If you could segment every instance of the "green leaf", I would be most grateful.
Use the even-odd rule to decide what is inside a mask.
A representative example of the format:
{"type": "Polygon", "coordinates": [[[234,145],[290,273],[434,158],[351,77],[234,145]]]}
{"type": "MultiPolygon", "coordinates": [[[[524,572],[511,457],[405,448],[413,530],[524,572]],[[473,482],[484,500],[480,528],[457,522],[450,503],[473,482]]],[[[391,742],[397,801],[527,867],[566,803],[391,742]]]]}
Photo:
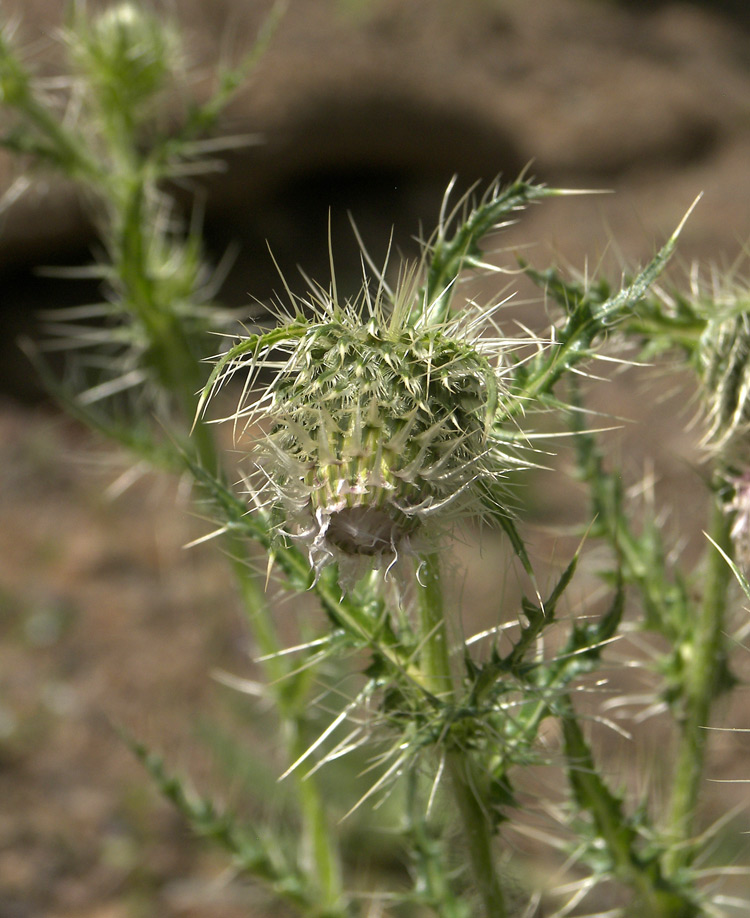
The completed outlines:
{"type": "Polygon", "coordinates": [[[261,834],[244,825],[240,825],[231,814],[221,811],[212,800],[197,794],[182,777],[168,771],[163,758],[123,730],[119,730],[121,737],[152,778],[160,791],[177,809],[197,835],[211,839],[231,854],[238,869],[270,885],[274,891],[305,911],[310,911],[314,901],[307,878],[282,852],[282,846],[265,833],[261,834]]]}
{"type": "Polygon", "coordinates": [[[535,643],[542,631],[554,621],[557,603],[569,585],[576,569],[580,552],[580,547],[562,574],[547,601],[535,604],[527,600],[523,601],[523,609],[528,619],[528,624],[522,628],[519,637],[512,650],[503,660],[503,668],[510,672],[518,673],[528,651],[535,643]]]}

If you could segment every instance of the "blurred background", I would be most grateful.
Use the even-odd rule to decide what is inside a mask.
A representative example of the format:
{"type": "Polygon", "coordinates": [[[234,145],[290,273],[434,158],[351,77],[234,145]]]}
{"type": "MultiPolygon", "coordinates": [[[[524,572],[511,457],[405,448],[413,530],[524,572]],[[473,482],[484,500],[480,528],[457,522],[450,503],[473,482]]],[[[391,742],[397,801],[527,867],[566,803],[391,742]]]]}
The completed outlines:
{"type": "MultiPolygon", "coordinates": [[[[268,299],[281,286],[268,247],[287,278],[298,278],[297,267],[327,283],[329,211],[338,275],[354,285],[360,269],[350,213],[376,263],[384,258],[391,232],[397,249],[414,255],[416,237],[434,227],[445,186],[455,174],[459,188],[515,177],[523,168],[550,185],[608,190],[614,194],[561,199],[535,206],[489,250],[492,261],[513,266],[516,251],[543,269],[553,260],[583,270],[601,265],[613,279],[653,255],[701,191],[704,197],[683,232],[674,277],[694,261],[732,265],[750,239],[750,11],[742,0],[686,3],[579,0],[290,0],[272,43],[222,123],[226,135],[253,134],[254,142],[226,158],[226,170],[176,189],[188,212],[198,196],[210,255],[218,263],[230,246],[237,254],[220,298],[232,308],[268,299]]],[[[169,752],[170,761],[210,787],[222,765],[220,738],[202,742],[232,702],[210,676],[219,667],[246,675],[250,651],[223,561],[212,548],[183,551],[183,545],[206,530],[172,482],[149,476],[121,494],[123,460],[62,416],[47,399],[16,344],[19,335],[37,336],[36,310],[90,300],[96,291],[83,283],[40,276],[37,266],[86,264],[95,238],[85,203],[52,176],[39,174],[30,189],[0,213],[0,593],[0,918],[200,918],[248,915],[248,893],[224,881],[221,858],[194,842],[168,807],[160,804],[111,725],[122,723],[169,752]]],[[[598,407],[639,420],[617,442],[637,476],[647,456],[688,522],[703,509],[690,503],[696,489],[688,391],[661,371],[635,389],[625,378],[610,383],[598,407]]],[[[181,22],[194,60],[195,92],[204,92],[216,61],[236,62],[251,45],[271,5],[265,0],[175,0],[150,6],[181,22]]],[[[55,0],[3,0],[0,18],[17,23],[19,40],[43,76],[57,73],[63,4],[55,0]]],[[[747,777],[748,742],[736,735],[718,739],[711,777],[747,777]]],[[[574,508],[570,496],[547,484],[529,503],[543,526],[564,526],[574,508]]],[[[478,567],[462,590],[466,616],[478,620],[494,585],[478,567]]],[[[515,315],[542,331],[545,312],[519,281],[515,315]]],[[[710,805],[719,813],[737,801],[742,785],[713,785],[710,805]]],[[[0,195],[13,186],[18,167],[0,155],[0,195]]],[[[507,291],[480,277],[471,292],[489,302],[507,291]]],[[[257,785],[272,776],[247,773],[242,780],[257,785]]],[[[248,718],[247,749],[260,742],[248,718]]],[[[228,799],[244,790],[235,775],[228,799]]],[[[738,727],[741,707],[724,715],[738,727]]],[[[262,896],[249,913],[265,915],[262,896]]]]}

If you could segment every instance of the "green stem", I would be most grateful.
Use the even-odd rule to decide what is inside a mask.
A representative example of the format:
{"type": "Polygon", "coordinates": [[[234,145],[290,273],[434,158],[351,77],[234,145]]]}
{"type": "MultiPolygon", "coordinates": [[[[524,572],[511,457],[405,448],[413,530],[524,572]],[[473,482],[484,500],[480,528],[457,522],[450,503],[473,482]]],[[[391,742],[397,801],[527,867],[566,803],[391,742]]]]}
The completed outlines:
{"type": "Polygon", "coordinates": [[[698,918],[699,910],[683,893],[664,878],[657,860],[642,858],[637,849],[638,835],[627,818],[621,802],[607,787],[599,774],[589,746],[584,737],[569,697],[565,696],[558,701],[570,782],[577,804],[590,815],[611,859],[614,873],[636,893],[636,900],[628,914],[660,918],[698,918]]]}
{"type": "Polygon", "coordinates": [[[420,669],[422,673],[424,687],[434,695],[449,702],[453,700],[454,692],[446,625],[444,614],[439,555],[434,551],[420,559],[417,575],[418,586],[417,597],[420,632],[420,669]]]}
{"type": "Polygon", "coordinates": [[[508,914],[504,895],[496,869],[492,843],[493,832],[488,812],[483,803],[478,773],[474,762],[464,750],[457,750],[448,755],[446,766],[451,779],[454,797],[458,807],[468,848],[469,859],[474,879],[486,918],[504,918],[508,914]]]}
{"type": "MultiPolygon", "coordinates": [[[[462,823],[471,869],[486,918],[504,918],[507,914],[504,895],[497,875],[492,847],[493,827],[488,813],[483,803],[482,778],[468,750],[457,746],[446,755],[446,767],[462,823]]],[[[452,675],[442,594],[439,555],[434,552],[421,558],[418,575],[418,609],[421,638],[420,668],[424,687],[443,703],[450,705],[456,701],[452,675]]]]}
{"type": "MultiPolygon", "coordinates": [[[[186,439],[198,407],[198,391],[203,381],[200,362],[176,305],[173,278],[164,279],[159,253],[170,250],[171,236],[162,212],[157,184],[158,171],[136,143],[132,111],[101,103],[101,137],[106,155],[92,155],[76,133],[68,131],[34,93],[28,76],[0,33],[0,100],[18,111],[25,121],[25,134],[16,137],[17,145],[26,144],[25,150],[55,163],[61,171],[88,187],[101,199],[109,226],[105,239],[110,246],[115,291],[145,345],[142,361],[171,399],[172,437],[177,433],[180,449],[189,453],[184,466],[199,469],[209,475],[221,477],[221,462],[208,425],[196,424],[191,441],[186,439]]],[[[261,654],[266,658],[265,667],[287,739],[287,752],[292,762],[298,761],[307,747],[307,714],[301,678],[290,677],[289,668],[279,653],[280,645],[273,617],[251,566],[245,540],[229,530],[224,541],[252,630],[261,654]]],[[[295,771],[302,823],[305,876],[309,883],[315,916],[344,915],[338,852],[332,838],[317,781],[307,775],[310,766],[304,764],[295,771]]],[[[215,115],[236,86],[229,84],[215,101],[215,115]]]]}
{"type": "MultiPolygon", "coordinates": [[[[176,409],[181,413],[185,428],[189,429],[198,409],[200,382],[198,361],[177,316],[163,296],[158,280],[152,276],[147,248],[148,230],[146,223],[152,216],[143,170],[136,170],[129,183],[131,192],[120,205],[125,211],[119,247],[119,275],[129,301],[149,336],[151,361],[163,387],[172,394],[176,409]]],[[[288,668],[279,653],[281,647],[271,611],[251,566],[245,541],[227,530],[224,540],[249,623],[261,654],[287,740],[287,752],[290,762],[298,761],[306,749],[306,713],[304,701],[290,684],[288,668]]],[[[302,821],[302,845],[307,875],[317,888],[319,904],[333,915],[343,899],[338,850],[334,842],[317,782],[307,775],[307,766],[295,769],[295,780],[302,821]]],[[[221,462],[208,424],[198,423],[193,428],[192,439],[198,464],[210,475],[221,475],[221,462]]]]}
{"type": "MultiPolygon", "coordinates": [[[[726,668],[725,624],[728,588],[733,574],[723,555],[712,546],[709,550],[704,594],[692,632],[686,640],[682,654],[684,662],[677,757],[671,784],[672,789],[668,822],[668,836],[673,841],[664,862],[669,874],[688,864],[692,857],[691,847],[688,843],[693,834],[697,806],[704,769],[711,712],[714,702],[722,687],[721,680],[726,668]]],[[[730,520],[716,498],[713,502],[710,536],[727,555],[731,555],[730,520]]]]}
{"type": "Polygon", "coordinates": [[[441,918],[468,918],[468,903],[456,898],[451,887],[450,876],[444,860],[442,847],[439,841],[430,833],[419,792],[419,773],[412,769],[406,776],[406,815],[411,855],[413,859],[416,884],[420,890],[420,900],[424,901],[437,911],[441,918]]]}
{"type": "MultiPolygon", "coordinates": [[[[293,764],[302,757],[308,746],[306,704],[298,691],[289,691],[289,673],[283,657],[278,653],[281,648],[270,608],[249,563],[246,544],[233,533],[227,532],[223,538],[231,558],[234,574],[241,593],[242,604],[264,662],[268,683],[273,694],[285,736],[288,761],[293,764]]],[[[319,904],[323,910],[320,915],[345,915],[339,850],[332,835],[328,818],[316,779],[308,774],[310,765],[303,763],[293,771],[302,821],[302,847],[305,874],[317,887],[319,904]]],[[[196,428],[207,428],[203,423],[196,428]]]]}
{"type": "MultiPolygon", "coordinates": [[[[302,866],[305,875],[317,890],[317,903],[316,918],[349,914],[344,902],[342,882],[340,853],[331,833],[329,820],[317,781],[308,773],[313,764],[306,761],[295,769],[295,779],[303,829],[301,846],[302,866]]],[[[291,761],[296,761],[302,757],[308,748],[308,739],[304,711],[285,718],[286,749],[291,761]]]]}

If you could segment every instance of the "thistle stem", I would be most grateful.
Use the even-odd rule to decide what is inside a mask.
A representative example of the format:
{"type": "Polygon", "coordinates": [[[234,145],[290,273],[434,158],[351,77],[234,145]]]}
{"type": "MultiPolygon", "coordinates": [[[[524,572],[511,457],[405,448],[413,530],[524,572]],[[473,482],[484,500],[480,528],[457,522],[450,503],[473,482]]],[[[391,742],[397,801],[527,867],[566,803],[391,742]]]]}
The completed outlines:
{"type": "MultiPolygon", "coordinates": [[[[507,914],[505,899],[496,870],[492,848],[493,828],[487,811],[482,802],[481,786],[482,781],[475,762],[466,748],[456,746],[447,753],[446,766],[451,782],[453,796],[459,811],[473,876],[486,918],[504,918],[507,914]]],[[[418,599],[419,623],[422,637],[420,663],[424,687],[444,704],[450,705],[455,702],[455,690],[452,676],[444,613],[439,556],[435,551],[421,558],[418,574],[418,599]]]]}
{"type": "Polygon", "coordinates": [[[437,697],[450,703],[453,699],[454,693],[442,592],[439,555],[434,552],[421,558],[417,572],[419,621],[421,636],[420,668],[422,672],[424,687],[437,697]]]}
{"type": "MultiPolygon", "coordinates": [[[[732,576],[730,567],[720,552],[712,547],[708,554],[705,591],[692,634],[686,642],[683,654],[685,669],[682,685],[682,705],[676,764],[673,774],[671,801],[667,825],[672,841],[665,860],[665,869],[671,874],[690,863],[692,853],[689,841],[693,833],[697,803],[705,762],[711,709],[721,688],[720,678],[726,663],[726,654],[724,637],[728,587],[732,576]]],[[[713,503],[710,535],[716,546],[731,555],[730,521],[717,499],[713,503]]]]}
{"type": "Polygon", "coordinates": [[[614,872],[635,892],[635,900],[626,914],[635,918],[645,915],[649,918],[696,918],[701,913],[691,898],[665,877],[657,860],[645,858],[638,852],[638,835],[625,816],[621,800],[610,791],[601,776],[579,724],[569,696],[564,696],[560,701],[561,721],[569,779],[575,797],[580,807],[589,813],[597,832],[612,861],[614,872]]]}
{"type": "MultiPolygon", "coordinates": [[[[286,754],[290,763],[302,758],[307,748],[306,702],[296,691],[288,692],[289,672],[280,653],[281,646],[268,603],[255,575],[250,566],[245,541],[228,531],[224,536],[224,542],[232,561],[233,571],[241,594],[242,604],[264,662],[269,688],[273,695],[285,738],[286,754]]],[[[301,847],[304,871],[317,891],[318,915],[328,918],[343,918],[345,913],[339,850],[334,840],[318,784],[314,777],[308,775],[310,764],[304,763],[293,771],[302,822],[301,847]]],[[[207,432],[207,424],[198,424],[195,429],[207,432]]],[[[209,433],[207,439],[213,450],[213,442],[209,433]]]]}
{"type": "MultiPolygon", "coordinates": [[[[305,873],[317,891],[317,904],[316,916],[332,918],[348,914],[344,901],[339,850],[333,839],[327,814],[317,781],[309,773],[309,765],[304,763],[295,770],[298,802],[300,806],[303,831],[301,846],[302,864],[305,873]]],[[[308,748],[308,741],[304,715],[297,714],[285,717],[286,748],[291,760],[295,761],[302,757],[308,748]]]]}
{"type": "Polygon", "coordinates": [[[419,774],[413,770],[408,773],[406,783],[406,817],[415,873],[419,884],[429,902],[439,913],[442,918],[468,918],[469,904],[456,897],[451,887],[450,877],[446,869],[440,844],[430,833],[419,793],[419,774]]]}
{"type": "Polygon", "coordinates": [[[474,761],[463,750],[452,753],[448,758],[447,765],[452,782],[454,798],[457,803],[463,826],[473,876],[486,918],[504,918],[507,914],[505,899],[496,870],[492,844],[492,829],[487,812],[481,801],[478,787],[477,772],[474,761]]]}

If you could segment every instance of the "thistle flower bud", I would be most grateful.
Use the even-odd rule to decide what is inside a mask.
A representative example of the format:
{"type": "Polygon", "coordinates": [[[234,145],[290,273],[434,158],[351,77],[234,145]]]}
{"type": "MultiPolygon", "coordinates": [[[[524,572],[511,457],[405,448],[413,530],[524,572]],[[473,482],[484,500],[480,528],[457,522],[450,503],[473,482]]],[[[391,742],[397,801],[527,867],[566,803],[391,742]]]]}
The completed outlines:
{"type": "Polygon", "coordinates": [[[68,37],[73,55],[102,100],[102,110],[137,110],[156,96],[171,78],[179,62],[179,42],[173,29],[136,3],[126,0],[107,9],[89,22],[83,13],[68,37]]]}
{"type": "Polygon", "coordinates": [[[706,428],[702,443],[710,452],[711,458],[725,485],[720,492],[726,513],[732,516],[730,535],[736,560],[746,569],[750,563],[750,294],[747,286],[732,270],[725,274],[715,273],[711,287],[702,286],[696,275],[692,291],[698,306],[697,313],[705,321],[697,352],[697,358],[706,428]]]}
{"type": "MultiPolygon", "coordinates": [[[[496,423],[501,398],[504,341],[480,336],[481,311],[469,308],[443,323],[432,327],[411,321],[415,285],[406,283],[386,300],[382,288],[372,302],[366,288],[356,302],[337,303],[335,292],[320,292],[307,306],[306,318],[298,311],[283,343],[290,353],[282,366],[266,352],[255,352],[250,369],[274,366],[274,378],[255,408],[249,385],[236,416],[250,419],[267,418],[271,427],[257,457],[267,501],[283,511],[286,533],[305,542],[314,570],[336,560],[345,579],[350,581],[367,566],[391,565],[402,553],[458,516],[484,517],[492,512],[490,492],[519,460],[500,440],[496,423]]],[[[281,330],[274,334],[274,347],[278,347],[281,330]]]]}
{"type": "Polygon", "coordinates": [[[726,454],[728,448],[736,446],[750,430],[750,312],[733,311],[708,319],[699,346],[699,365],[705,399],[708,427],[703,443],[726,454]]]}

